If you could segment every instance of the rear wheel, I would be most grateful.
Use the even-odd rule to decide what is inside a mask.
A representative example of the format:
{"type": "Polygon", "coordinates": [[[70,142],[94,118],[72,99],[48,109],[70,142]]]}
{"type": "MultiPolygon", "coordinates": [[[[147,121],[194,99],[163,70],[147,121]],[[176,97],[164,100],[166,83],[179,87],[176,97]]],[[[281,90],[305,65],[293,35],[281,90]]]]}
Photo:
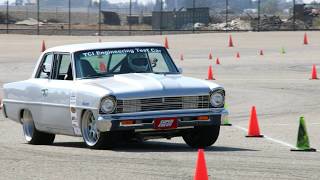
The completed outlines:
{"type": "Polygon", "coordinates": [[[87,146],[87,147],[95,149],[104,148],[112,148],[116,143],[119,137],[115,134],[117,133],[109,132],[100,132],[97,128],[96,124],[96,120],[92,112],[90,111],[85,111],[82,118],[81,125],[81,130],[83,138],[84,141],[87,146]]]}
{"type": "Polygon", "coordinates": [[[38,131],[35,126],[34,123],[31,112],[27,110],[24,110],[23,113],[21,121],[22,123],[24,135],[27,142],[27,143],[37,145],[47,145],[52,144],[55,138],[55,134],[51,134],[38,131]]]}
{"type": "Polygon", "coordinates": [[[215,125],[213,126],[200,126],[188,131],[182,136],[184,140],[190,147],[197,148],[204,148],[210,146],[215,143],[219,135],[220,127],[220,125],[215,125]]]}

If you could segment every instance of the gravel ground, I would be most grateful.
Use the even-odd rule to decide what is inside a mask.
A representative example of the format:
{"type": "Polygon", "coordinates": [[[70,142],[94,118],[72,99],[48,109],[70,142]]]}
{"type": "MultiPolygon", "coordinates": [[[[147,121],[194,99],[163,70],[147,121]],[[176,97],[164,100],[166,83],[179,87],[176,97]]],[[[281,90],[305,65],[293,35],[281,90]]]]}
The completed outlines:
{"type": "MultiPolygon", "coordinates": [[[[320,69],[320,32],[308,32],[310,44],[306,46],[302,44],[304,32],[264,32],[232,33],[235,47],[231,48],[227,47],[228,34],[221,33],[211,34],[169,35],[170,52],[178,65],[184,69],[184,75],[205,79],[208,66],[213,65],[214,74],[216,82],[224,86],[227,92],[227,102],[229,106],[231,127],[222,127],[220,136],[215,145],[205,150],[208,172],[211,179],[320,179],[320,159],[319,152],[291,152],[290,149],[296,142],[299,116],[304,115],[312,148],[320,149],[320,81],[309,81],[312,64],[316,64],[320,69]],[[245,138],[251,106],[256,105],[261,131],[267,138],[245,138]],[[215,58],[219,56],[221,65],[215,65],[213,60],[207,60],[210,50],[215,58]],[[264,50],[264,56],[257,55],[260,49],[264,50]],[[282,46],[286,50],[286,54],[280,54],[282,46]],[[234,57],[238,51],[241,56],[239,60],[234,57]],[[184,61],[179,60],[180,53],[184,55],[184,61]]],[[[0,179],[124,179],[193,179],[197,150],[187,147],[181,138],[174,138],[170,140],[154,140],[143,143],[133,143],[121,146],[111,150],[92,150],[85,148],[81,138],[58,136],[52,146],[32,146],[25,143],[20,125],[4,118],[0,115],[0,179]]],[[[0,97],[2,93],[1,87],[5,83],[20,80],[27,79],[31,74],[40,52],[41,41],[45,40],[48,47],[65,44],[97,41],[98,37],[51,36],[0,35],[0,97]]],[[[164,36],[141,36],[123,37],[101,37],[102,41],[146,41],[163,43],[164,36]]]]}

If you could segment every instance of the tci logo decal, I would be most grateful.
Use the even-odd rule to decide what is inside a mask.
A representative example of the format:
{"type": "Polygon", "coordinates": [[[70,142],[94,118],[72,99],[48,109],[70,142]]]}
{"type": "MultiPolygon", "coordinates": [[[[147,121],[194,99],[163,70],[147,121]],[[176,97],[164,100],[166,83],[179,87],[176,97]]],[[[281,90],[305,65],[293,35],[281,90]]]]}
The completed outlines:
{"type": "Polygon", "coordinates": [[[174,121],[175,120],[162,120],[158,126],[160,128],[162,128],[171,127],[174,121]]]}
{"type": "Polygon", "coordinates": [[[177,118],[159,118],[161,119],[156,119],[154,122],[154,128],[157,129],[168,129],[177,128],[178,124],[178,122],[177,118]]]}

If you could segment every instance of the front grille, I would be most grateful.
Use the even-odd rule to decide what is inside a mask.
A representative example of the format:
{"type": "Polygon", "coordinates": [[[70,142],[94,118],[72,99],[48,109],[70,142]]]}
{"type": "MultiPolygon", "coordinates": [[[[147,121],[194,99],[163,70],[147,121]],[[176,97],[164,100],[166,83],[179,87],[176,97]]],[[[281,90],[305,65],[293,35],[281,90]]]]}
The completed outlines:
{"type": "Polygon", "coordinates": [[[194,96],[172,97],[167,97],[153,98],[141,99],[121,100],[117,100],[117,104],[116,113],[126,113],[137,112],[154,111],[169,110],[190,109],[200,109],[209,108],[209,95],[206,95],[202,96],[194,96]]]}

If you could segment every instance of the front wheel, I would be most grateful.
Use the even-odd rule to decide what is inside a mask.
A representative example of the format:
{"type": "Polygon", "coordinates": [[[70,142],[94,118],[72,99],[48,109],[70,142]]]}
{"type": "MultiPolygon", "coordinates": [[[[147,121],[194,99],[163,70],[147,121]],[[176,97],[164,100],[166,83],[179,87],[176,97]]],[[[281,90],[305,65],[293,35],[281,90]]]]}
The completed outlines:
{"type": "Polygon", "coordinates": [[[31,112],[27,110],[25,110],[24,109],[22,118],[21,120],[23,128],[24,135],[27,142],[27,143],[37,145],[47,145],[52,144],[55,138],[55,134],[51,134],[38,131],[35,126],[34,123],[31,112]]]}
{"type": "Polygon", "coordinates": [[[115,133],[109,132],[100,132],[97,127],[96,124],[96,120],[92,112],[88,110],[86,111],[85,111],[82,117],[81,124],[81,130],[83,139],[87,147],[94,149],[106,148],[109,149],[113,147],[116,143],[118,139],[118,137],[115,133]]]}
{"type": "Polygon", "coordinates": [[[204,148],[210,146],[215,143],[219,135],[220,129],[220,125],[213,125],[209,126],[203,126],[195,127],[194,129],[190,130],[189,130],[182,136],[184,140],[190,147],[197,148],[204,148]]]}

